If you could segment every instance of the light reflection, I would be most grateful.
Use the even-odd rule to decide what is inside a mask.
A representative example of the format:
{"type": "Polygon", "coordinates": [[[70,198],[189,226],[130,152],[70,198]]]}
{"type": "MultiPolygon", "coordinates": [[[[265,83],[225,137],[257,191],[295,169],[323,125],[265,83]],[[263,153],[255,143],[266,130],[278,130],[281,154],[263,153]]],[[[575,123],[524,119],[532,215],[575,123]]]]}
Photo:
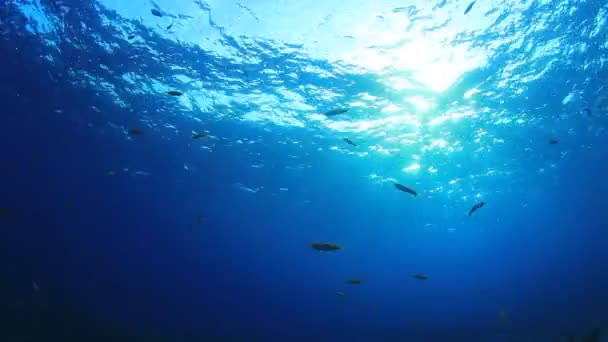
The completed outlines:
{"type": "Polygon", "coordinates": [[[414,163],[402,169],[403,172],[416,172],[420,170],[421,169],[421,165],[417,163],[414,163]]]}

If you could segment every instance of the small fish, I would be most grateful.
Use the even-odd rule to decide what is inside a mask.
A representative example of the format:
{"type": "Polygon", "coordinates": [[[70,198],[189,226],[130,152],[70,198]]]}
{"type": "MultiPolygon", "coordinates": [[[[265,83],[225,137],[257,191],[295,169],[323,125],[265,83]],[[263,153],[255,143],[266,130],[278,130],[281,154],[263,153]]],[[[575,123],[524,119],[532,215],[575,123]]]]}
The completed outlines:
{"type": "Polygon", "coordinates": [[[151,9],[151,14],[158,17],[162,17],[164,15],[157,9],[151,9]]]}
{"type": "Polygon", "coordinates": [[[590,108],[584,108],[585,113],[586,111],[587,116],[592,117],[593,117],[592,112],[590,108]]]}
{"type": "Polygon", "coordinates": [[[481,208],[485,206],[485,202],[482,201],[474,205],[470,210],[468,214],[468,216],[470,216],[476,211],[481,208]]]}
{"type": "Polygon", "coordinates": [[[106,175],[109,176],[115,176],[116,174],[116,172],[112,170],[110,170],[106,172],[106,175]]]}
{"type": "Polygon", "coordinates": [[[474,1],[472,1],[465,10],[464,13],[464,15],[468,14],[471,10],[476,2],[476,0],[474,1]]]}
{"type": "Polygon", "coordinates": [[[428,280],[429,278],[428,276],[420,274],[417,274],[413,275],[413,278],[420,280],[428,280]]]}
{"type": "Polygon", "coordinates": [[[362,279],[351,279],[347,281],[348,284],[355,285],[360,285],[364,282],[363,281],[362,279]]]}
{"type": "Polygon", "coordinates": [[[132,34],[128,36],[128,40],[131,40],[135,38],[137,36],[134,34],[132,34]]]}
{"type": "Polygon", "coordinates": [[[197,218],[194,220],[192,224],[194,225],[198,225],[202,224],[205,219],[205,216],[202,214],[198,214],[197,218]]]}
{"type": "Polygon", "coordinates": [[[34,292],[39,292],[40,290],[40,289],[39,285],[35,282],[34,283],[33,281],[32,286],[34,292]]]}
{"type": "Polygon", "coordinates": [[[342,249],[340,246],[332,243],[311,243],[310,246],[311,248],[319,251],[330,252],[335,252],[342,249]]]}
{"type": "Polygon", "coordinates": [[[549,144],[554,145],[560,144],[558,143],[560,142],[559,138],[557,138],[553,137],[555,138],[550,138],[549,140],[549,144]]]}
{"type": "Polygon", "coordinates": [[[66,208],[70,209],[74,209],[76,207],[74,202],[66,202],[65,205],[66,208]]]}
{"type": "Polygon", "coordinates": [[[500,310],[499,312],[499,316],[502,323],[506,325],[507,324],[509,323],[509,319],[507,314],[504,310],[500,310]]]}
{"type": "Polygon", "coordinates": [[[348,138],[343,138],[343,141],[347,142],[346,143],[355,147],[359,146],[358,145],[348,138]]]}
{"type": "Polygon", "coordinates": [[[349,109],[347,108],[338,108],[340,109],[336,109],[330,110],[324,113],[325,116],[333,116],[343,114],[349,111],[349,109]]]}
{"type": "Polygon", "coordinates": [[[167,92],[168,95],[175,96],[179,96],[183,95],[183,93],[179,91],[175,90],[171,90],[167,92]]]}
{"type": "Polygon", "coordinates": [[[169,25],[166,27],[166,30],[170,30],[173,26],[173,23],[169,25]]]}
{"type": "Polygon", "coordinates": [[[12,209],[6,208],[0,208],[0,217],[6,217],[14,215],[14,211],[12,209]]]}
{"type": "Polygon", "coordinates": [[[208,137],[208,132],[203,131],[201,132],[193,132],[192,139],[199,139],[208,137]]]}
{"type": "Polygon", "coordinates": [[[336,295],[342,297],[346,296],[345,295],[345,293],[341,291],[336,292],[336,295]]]}
{"type": "Polygon", "coordinates": [[[130,130],[129,128],[129,133],[133,135],[143,135],[144,133],[145,132],[141,129],[137,128],[131,128],[130,130]]]}
{"type": "Polygon", "coordinates": [[[415,196],[417,196],[417,192],[414,190],[408,187],[398,183],[396,183],[395,182],[394,187],[403,192],[409,193],[415,196]]]}

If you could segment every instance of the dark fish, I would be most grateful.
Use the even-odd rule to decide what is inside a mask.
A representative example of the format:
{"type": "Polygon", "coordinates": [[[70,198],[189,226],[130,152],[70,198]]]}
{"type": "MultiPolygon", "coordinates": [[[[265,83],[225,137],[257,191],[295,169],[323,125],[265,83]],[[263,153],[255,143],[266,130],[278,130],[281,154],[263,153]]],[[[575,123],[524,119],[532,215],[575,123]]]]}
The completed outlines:
{"type": "Polygon", "coordinates": [[[193,222],[193,224],[199,224],[203,223],[204,219],[205,221],[205,216],[202,214],[198,214],[197,218],[193,222]]]}
{"type": "Polygon", "coordinates": [[[428,280],[429,278],[428,276],[420,274],[415,274],[417,275],[413,275],[413,278],[420,280],[428,280]]]}
{"type": "Polygon", "coordinates": [[[158,17],[162,17],[164,15],[157,9],[151,9],[152,16],[153,15],[158,17]]]}
{"type": "Polygon", "coordinates": [[[415,196],[417,196],[417,192],[414,190],[408,187],[398,183],[396,183],[394,184],[395,188],[396,188],[401,191],[404,192],[411,194],[415,196]]]}
{"type": "Polygon", "coordinates": [[[173,26],[173,24],[171,24],[167,26],[166,29],[166,30],[170,30],[173,26]]]}
{"type": "Polygon", "coordinates": [[[199,139],[203,138],[208,137],[209,134],[208,133],[203,131],[204,132],[197,132],[193,133],[192,138],[193,139],[199,139]]]}
{"type": "Polygon", "coordinates": [[[129,128],[129,133],[133,135],[143,135],[144,133],[145,132],[141,129],[137,128],[131,128],[130,130],[129,128]]]}
{"type": "Polygon", "coordinates": [[[483,207],[484,207],[485,203],[486,202],[480,202],[476,204],[469,210],[468,216],[471,216],[474,212],[483,207]]]}
{"type": "Polygon", "coordinates": [[[171,90],[167,92],[168,95],[175,96],[179,96],[183,95],[183,93],[179,91],[175,90],[171,90]]]}
{"type": "Polygon", "coordinates": [[[560,141],[559,138],[550,138],[549,140],[549,144],[550,144],[554,145],[559,144],[560,141]]]}
{"type": "Polygon", "coordinates": [[[468,14],[476,2],[476,0],[474,1],[472,1],[465,10],[464,13],[464,15],[468,14]]]}
{"type": "Polygon", "coordinates": [[[0,208],[0,217],[7,217],[12,216],[14,215],[14,211],[12,209],[6,208],[0,208]]]}
{"type": "Polygon", "coordinates": [[[602,336],[600,328],[594,328],[594,329],[582,336],[582,341],[585,342],[597,342],[604,341],[606,340],[602,338],[602,336]]]}
{"type": "Polygon", "coordinates": [[[137,35],[133,34],[128,36],[128,40],[131,40],[135,38],[136,36],[137,35]]]}
{"type": "Polygon", "coordinates": [[[500,310],[499,312],[499,316],[502,323],[502,324],[506,324],[505,325],[509,323],[509,319],[507,314],[504,310],[500,310]]]}
{"type": "Polygon", "coordinates": [[[344,138],[343,141],[344,141],[348,144],[357,147],[355,146],[359,146],[351,140],[347,138],[344,138]]]}
{"type": "Polygon", "coordinates": [[[198,214],[195,220],[194,219],[189,228],[193,229],[194,227],[195,226],[203,224],[206,219],[205,215],[203,214],[198,214]]]}
{"type": "Polygon", "coordinates": [[[592,112],[590,108],[585,108],[584,110],[589,117],[590,117],[594,116],[592,114],[592,112]]]}
{"type": "Polygon", "coordinates": [[[359,285],[363,283],[363,280],[361,279],[351,279],[347,281],[348,284],[355,285],[359,285]]]}
{"type": "Polygon", "coordinates": [[[324,113],[325,116],[333,116],[343,114],[349,111],[349,109],[347,108],[339,108],[341,109],[336,109],[330,110],[324,113]]]}
{"type": "Polygon", "coordinates": [[[329,243],[311,243],[310,246],[313,249],[320,251],[331,252],[335,252],[342,249],[341,248],[341,247],[335,244],[329,243]]]}

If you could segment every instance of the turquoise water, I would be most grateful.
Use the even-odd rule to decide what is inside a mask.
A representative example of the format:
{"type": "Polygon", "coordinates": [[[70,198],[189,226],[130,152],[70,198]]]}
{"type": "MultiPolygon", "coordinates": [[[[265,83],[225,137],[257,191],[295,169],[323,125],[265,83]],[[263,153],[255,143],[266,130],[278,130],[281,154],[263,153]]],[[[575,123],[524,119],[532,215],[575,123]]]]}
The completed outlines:
{"type": "Polygon", "coordinates": [[[466,1],[233,1],[0,0],[0,98],[3,104],[0,211],[3,306],[0,318],[6,341],[326,341],[603,341],[608,317],[606,229],[607,157],[606,24],[608,5],[605,1],[466,1]],[[324,243],[339,250],[318,251],[314,243],[324,243]]]}

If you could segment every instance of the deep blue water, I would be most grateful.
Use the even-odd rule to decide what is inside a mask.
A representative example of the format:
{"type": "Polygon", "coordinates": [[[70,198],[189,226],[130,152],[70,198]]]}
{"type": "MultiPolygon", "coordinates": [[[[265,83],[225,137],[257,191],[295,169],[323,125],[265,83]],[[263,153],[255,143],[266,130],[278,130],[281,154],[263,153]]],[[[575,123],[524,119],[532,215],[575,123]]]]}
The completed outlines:
{"type": "MultiPolygon", "coordinates": [[[[394,40],[422,35],[422,44],[404,51],[387,48],[371,60],[392,54],[392,61],[382,71],[358,60],[344,61],[306,47],[309,42],[239,35],[236,28],[223,23],[233,12],[270,27],[285,22],[256,13],[273,6],[291,7],[286,2],[194,3],[199,11],[181,13],[165,3],[161,19],[149,15],[154,3],[141,2],[120,8],[90,0],[36,1],[0,1],[0,93],[2,120],[0,127],[0,207],[1,333],[4,341],[604,341],[608,332],[608,218],[606,70],[608,2],[602,1],[477,1],[463,21],[467,1],[442,1],[425,4],[378,2],[373,18],[408,15],[415,34],[405,24],[394,40]],[[426,54],[449,62],[399,69],[397,58],[426,54]],[[192,40],[193,35],[178,30],[200,24],[218,49],[192,40]],[[434,43],[432,33],[449,28],[452,35],[439,50],[420,48],[434,43]],[[343,248],[335,253],[314,251],[309,245],[315,242],[335,243],[343,248]],[[425,68],[441,71],[435,83],[415,77],[425,68]],[[395,182],[417,189],[416,197],[394,189],[395,182]],[[323,117],[323,113],[334,108],[351,108],[341,116],[323,117]],[[425,22],[449,10],[449,17],[436,26],[425,22]],[[469,217],[468,210],[481,200],[487,204],[469,217]],[[145,19],[128,18],[123,12],[139,11],[145,19]],[[206,131],[209,136],[193,140],[191,132],[206,131]],[[173,88],[185,93],[178,98],[165,94],[173,88]],[[360,285],[347,284],[348,279],[363,279],[360,285]],[[441,87],[451,72],[458,77],[441,87]],[[178,32],[166,35],[171,22],[178,32]],[[132,128],[142,129],[141,136],[128,132],[132,128]],[[213,14],[226,5],[226,15],[213,14]],[[359,146],[345,144],[346,136],[359,146]]],[[[348,19],[353,14],[330,13],[334,19],[320,15],[322,4],[306,1],[299,19],[313,23],[348,19]]],[[[359,38],[355,34],[335,50],[343,54],[359,38]]],[[[330,39],[322,27],[310,39],[330,39]]]]}

